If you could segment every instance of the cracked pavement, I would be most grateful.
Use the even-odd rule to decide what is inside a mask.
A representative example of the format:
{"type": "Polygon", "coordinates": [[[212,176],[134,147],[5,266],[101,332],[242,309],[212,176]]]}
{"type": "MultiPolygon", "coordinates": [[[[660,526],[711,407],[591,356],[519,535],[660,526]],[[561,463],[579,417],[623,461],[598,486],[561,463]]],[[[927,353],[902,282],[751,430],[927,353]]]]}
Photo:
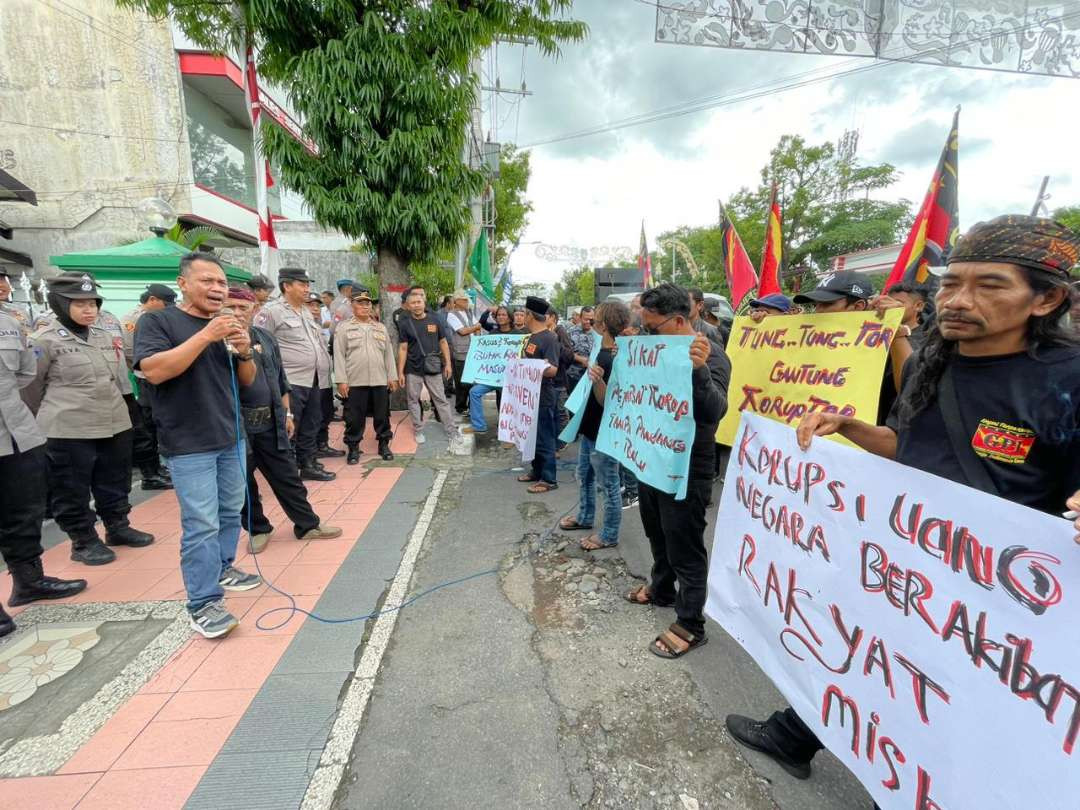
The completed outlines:
{"type": "Polygon", "coordinates": [[[604,808],[746,808],[750,810],[834,810],[871,807],[871,800],[850,774],[826,751],[814,761],[815,777],[799,783],[764,757],[738,747],[723,728],[724,715],[735,711],[762,717],[783,705],[780,695],[738,645],[710,622],[710,644],[678,661],[664,661],[647,652],[649,641],[673,620],[672,611],[631,605],[621,597],[647,572],[651,560],[636,508],[624,512],[619,548],[587,555],[576,547],[581,535],[552,529],[562,514],[576,507],[577,487],[573,477],[575,446],[566,448],[559,472],[560,490],[531,496],[514,479],[520,458],[487,436],[471,460],[440,457],[423,461],[451,470],[410,586],[410,594],[493,567],[500,573],[442,589],[402,610],[335,802],[337,808],[505,807],[604,808]]]}

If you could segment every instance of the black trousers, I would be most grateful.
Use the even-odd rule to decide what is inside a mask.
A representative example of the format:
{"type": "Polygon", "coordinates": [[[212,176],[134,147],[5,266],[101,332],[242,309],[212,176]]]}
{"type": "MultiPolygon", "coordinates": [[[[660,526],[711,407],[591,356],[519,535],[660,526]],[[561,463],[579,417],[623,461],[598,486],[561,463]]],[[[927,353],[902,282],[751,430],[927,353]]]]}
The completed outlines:
{"type": "Polygon", "coordinates": [[[133,395],[125,397],[133,427],[133,464],[142,470],[152,470],[157,471],[160,467],[160,462],[156,431],[152,414],[149,392],[146,388],[146,384],[140,381],[140,398],[136,401],[133,395]]]}
{"type": "Polygon", "coordinates": [[[248,459],[247,464],[247,483],[251,506],[250,515],[248,509],[248,497],[244,502],[241,513],[241,526],[254,534],[271,533],[273,528],[263,511],[258,485],[254,474],[256,469],[263,474],[287,516],[294,523],[294,535],[299,538],[308,531],[320,525],[320,520],[313,510],[308,500],[307,492],[298,474],[295,458],[291,450],[283,450],[278,447],[276,430],[272,428],[261,432],[247,434],[248,459]]]}
{"type": "Polygon", "coordinates": [[[131,484],[132,430],[128,429],[112,437],[97,439],[48,439],[46,444],[52,513],[59,527],[72,538],[84,538],[94,533],[95,514],[90,508],[90,499],[93,495],[96,513],[108,527],[123,523],[131,509],[129,498],[131,484]]]}
{"type": "Polygon", "coordinates": [[[706,506],[711,490],[711,480],[692,478],[688,483],[686,500],[678,501],[672,496],[639,481],[639,509],[644,530],[649,540],[654,562],[651,575],[650,591],[658,601],[674,601],[677,623],[696,637],[705,633],[704,606],[706,601],[708,560],[704,537],[706,525],[706,506]]]}
{"type": "Polygon", "coordinates": [[[811,729],[806,725],[792,708],[788,707],[784,711],[776,712],[765,722],[767,736],[779,749],[792,759],[799,762],[810,762],[816,753],[824,747],[811,729]]]}
{"type": "Polygon", "coordinates": [[[362,441],[368,416],[372,416],[376,438],[380,441],[389,441],[393,435],[390,425],[389,396],[387,385],[379,386],[350,386],[344,409],[345,421],[344,441],[347,446],[357,445],[362,441]]]}
{"type": "Polygon", "coordinates": [[[311,387],[291,386],[289,397],[291,411],[294,415],[295,432],[293,439],[293,447],[299,467],[314,459],[317,437],[322,417],[321,413],[320,390],[317,386],[317,377],[311,387]]]}
{"type": "Polygon", "coordinates": [[[455,397],[454,404],[456,412],[460,413],[464,413],[468,411],[469,405],[468,395],[471,387],[471,383],[462,383],[461,379],[465,365],[465,359],[452,358],[452,366],[455,397]]]}
{"type": "Polygon", "coordinates": [[[0,554],[8,567],[38,558],[43,552],[41,544],[41,526],[45,515],[46,493],[46,451],[44,446],[39,446],[23,453],[16,448],[12,455],[0,456],[0,527],[0,554]]]}
{"type": "Polygon", "coordinates": [[[333,418],[335,407],[333,392],[333,387],[319,389],[319,397],[321,417],[317,434],[317,445],[321,446],[327,444],[329,439],[329,427],[333,418]]]}

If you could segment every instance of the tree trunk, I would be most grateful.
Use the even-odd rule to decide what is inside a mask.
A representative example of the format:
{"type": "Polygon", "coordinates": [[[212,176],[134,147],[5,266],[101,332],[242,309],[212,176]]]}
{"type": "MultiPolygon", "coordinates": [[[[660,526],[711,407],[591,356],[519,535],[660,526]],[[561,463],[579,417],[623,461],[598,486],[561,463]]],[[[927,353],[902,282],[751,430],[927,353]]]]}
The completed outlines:
{"type": "MultiPolygon", "coordinates": [[[[399,337],[394,321],[394,314],[402,305],[402,291],[411,283],[407,263],[391,249],[380,246],[377,251],[376,265],[375,269],[379,282],[380,311],[382,320],[389,332],[395,348],[395,359],[399,337]]],[[[399,390],[390,396],[390,410],[404,410],[408,407],[404,390],[399,390]]]]}

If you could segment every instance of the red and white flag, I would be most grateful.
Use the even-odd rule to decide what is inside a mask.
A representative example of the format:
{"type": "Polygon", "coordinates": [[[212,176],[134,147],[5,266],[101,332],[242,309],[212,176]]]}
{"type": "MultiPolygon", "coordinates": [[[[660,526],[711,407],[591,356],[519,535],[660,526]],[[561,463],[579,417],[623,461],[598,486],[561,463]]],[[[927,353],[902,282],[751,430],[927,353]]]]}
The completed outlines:
{"type": "Polygon", "coordinates": [[[279,263],[276,239],[273,226],[273,221],[268,201],[268,188],[274,185],[269,163],[263,155],[260,134],[260,122],[262,110],[253,48],[249,47],[246,54],[246,60],[244,88],[253,133],[253,152],[255,172],[256,205],[258,220],[258,237],[260,252],[260,271],[273,285],[277,283],[279,263]]]}

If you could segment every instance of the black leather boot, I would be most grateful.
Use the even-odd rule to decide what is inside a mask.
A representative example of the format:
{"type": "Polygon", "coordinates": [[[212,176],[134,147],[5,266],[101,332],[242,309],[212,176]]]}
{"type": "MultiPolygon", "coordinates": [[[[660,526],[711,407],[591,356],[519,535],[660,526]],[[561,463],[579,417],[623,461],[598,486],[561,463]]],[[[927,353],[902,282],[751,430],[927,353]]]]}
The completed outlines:
{"type": "Polygon", "coordinates": [[[355,465],[359,463],[360,453],[358,445],[349,444],[348,446],[347,465],[355,465]]]}
{"type": "Polygon", "coordinates": [[[87,581],[82,579],[64,580],[44,575],[41,559],[39,557],[29,561],[13,564],[10,569],[13,580],[13,586],[9,602],[11,608],[39,600],[60,599],[75,595],[87,588],[87,581]]]}
{"type": "Polygon", "coordinates": [[[13,619],[4,610],[0,605],[0,638],[10,634],[16,630],[16,626],[13,619]]]}
{"type": "Polygon", "coordinates": [[[327,443],[323,443],[317,446],[315,454],[316,458],[336,458],[343,457],[346,455],[345,451],[340,450],[330,447],[327,443]]]}
{"type": "Polygon", "coordinates": [[[95,566],[108,564],[114,561],[116,557],[115,553],[104,544],[98,536],[94,529],[89,534],[71,537],[72,551],[70,556],[73,561],[95,566]]]}
{"type": "Polygon", "coordinates": [[[171,481],[157,465],[149,465],[141,468],[141,489],[145,491],[160,490],[166,490],[174,488],[171,481]]]}
{"type": "Polygon", "coordinates": [[[336,474],[324,470],[316,466],[313,463],[309,462],[300,468],[300,476],[301,480],[321,481],[330,481],[336,479],[336,474]]]}
{"type": "Polygon", "coordinates": [[[394,460],[394,455],[391,451],[389,445],[389,440],[383,439],[378,442],[378,452],[383,460],[394,460]]]}
{"type": "Polygon", "coordinates": [[[106,534],[105,541],[108,546],[116,546],[144,547],[154,543],[154,535],[132,528],[128,520],[124,518],[106,526],[106,534]]]}

